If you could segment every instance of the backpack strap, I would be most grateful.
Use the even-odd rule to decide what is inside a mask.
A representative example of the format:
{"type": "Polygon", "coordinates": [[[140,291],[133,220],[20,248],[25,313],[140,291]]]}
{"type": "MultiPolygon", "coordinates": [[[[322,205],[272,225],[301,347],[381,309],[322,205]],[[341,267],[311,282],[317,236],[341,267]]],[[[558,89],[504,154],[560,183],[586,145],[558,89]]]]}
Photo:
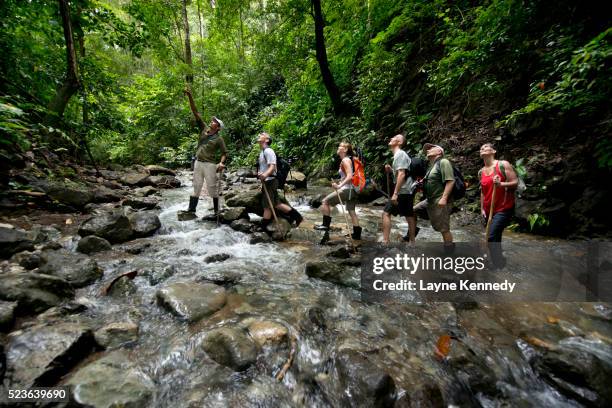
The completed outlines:
{"type": "Polygon", "coordinates": [[[503,166],[503,162],[504,161],[498,160],[498,166],[500,171],[504,178],[504,180],[507,180],[507,178],[504,165],[503,166]]]}

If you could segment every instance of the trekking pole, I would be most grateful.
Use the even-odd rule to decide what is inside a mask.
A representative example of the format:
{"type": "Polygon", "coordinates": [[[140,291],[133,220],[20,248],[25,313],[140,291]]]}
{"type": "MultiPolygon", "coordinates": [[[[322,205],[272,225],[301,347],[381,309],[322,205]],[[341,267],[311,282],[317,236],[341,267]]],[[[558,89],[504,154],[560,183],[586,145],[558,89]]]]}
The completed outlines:
{"type": "Polygon", "coordinates": [[[278,231],[280,227],[278,219],[273,205],[264,180],[262,180],[262,186],[274,218],[277,228],[278,231]]]}
{"type": "Polygon", "coordinates": [[[345,210],[344,209],[344,205],[343,203],[338,189],[335,190],[339,200],[345,220],[346,224],[349,234],[350,243],[354,253],[356,253],[357,252],[352,238],[347,214],[345,210]]]}
{"type": "Polygon", "coordinates": [[[494,182],[493,186],[491,202],[490,209],[488,216],[488,218],[485,230],[485,239],[484,237],[486,247],[488,248],[488,238],[489,234],[490,226],[492,220],[494,208],[496,191],[496,186],[494,182]]]}
{"type": "Polygon", "coordinates": [[[217,220],[217,226],[221,225],[220,224],[220,214],[222,207],[222,182],[223,170],[222,170],[218,172],[217,179],[217,188],[218,200],[219,200],[217,212],[216,216],[217,220]]]}

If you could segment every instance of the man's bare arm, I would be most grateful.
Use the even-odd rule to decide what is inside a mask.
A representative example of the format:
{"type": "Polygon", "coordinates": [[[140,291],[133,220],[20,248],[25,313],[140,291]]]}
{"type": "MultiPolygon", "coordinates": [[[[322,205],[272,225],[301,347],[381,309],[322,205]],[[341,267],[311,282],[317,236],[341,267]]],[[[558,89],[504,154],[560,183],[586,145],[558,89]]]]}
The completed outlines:
{"type": "Polygon", "coordinates": [[[196,120],[197,124],[201,131],[205,130],[206,126],[206,125],[197,109],[195,102],[190,89],[186,88],[184,92],[187,96],[188,97],[191,110],[196,120]]]}

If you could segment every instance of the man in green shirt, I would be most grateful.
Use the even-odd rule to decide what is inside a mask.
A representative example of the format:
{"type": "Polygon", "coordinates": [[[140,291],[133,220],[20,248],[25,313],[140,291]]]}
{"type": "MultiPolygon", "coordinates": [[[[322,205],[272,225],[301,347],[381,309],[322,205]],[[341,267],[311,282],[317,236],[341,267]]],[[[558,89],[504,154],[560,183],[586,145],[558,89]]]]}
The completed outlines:
{"type": "Polygon", "coordinates": [[[218,173],[222,171],[225,167],[225,161],[227,157],[227,149],[223,138],[219,133],[224,127],[223,122],[216,117],[213,117],[208,127],[206,125],[196,107],[193,97],[189,88],[186,88],[185,93],[189,99],[190,107],[200,130],[200,134],[199,141],[196,153],[196,161],[194,165],[193,183],[194,193],[190,196],[189,207],[187,211],[195,213],[199,198],[204,182],[206,181],[207,192],[212,198],[215,215],[219,210],[219,193],[217,190],[217,181],[218,173]],[[220,160],[217,164],[217,157],[220,152],[220,160]]]}
{"type": "Polygon", "coordinates": [[[423,181],[424,192],[425,200],[419,203],[415,206],[415,210],[419,209],[426,208],[429,216],[432,227],[437,231],[441,233],[445,246],[451,249],[454,247],[452,235],[450,231],[450,214],[452,206],[452,193],[454,185],[454,174],[452,166],[449,160],[444,157],[444,149],[437,145],[426,143],[423,149],[427,156],[430,166],[423,181]]]}

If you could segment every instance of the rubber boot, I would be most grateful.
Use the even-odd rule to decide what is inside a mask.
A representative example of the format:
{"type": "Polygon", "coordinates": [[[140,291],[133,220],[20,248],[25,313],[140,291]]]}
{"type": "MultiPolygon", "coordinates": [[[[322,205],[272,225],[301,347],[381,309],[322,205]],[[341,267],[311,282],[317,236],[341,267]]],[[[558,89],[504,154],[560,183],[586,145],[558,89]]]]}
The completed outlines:
{"type": "Polygon", "coordinates": [[[353,233],[351,234],[351,238],[355,240],[361,240],[362,227],[358,226],[353,226],[353,233]]]}
{"type": "Polygon", "coordinates": [[[199,200],[199,197],[190,196],[188,212],[192,212],[194,213],[196,212],[196,208],[199,200]]]}
{"type": "Polygon", "coordinates": [[[267,228],[272,221],[271,219],[262,219],[260,225],[261,230],[271,236],[272,232],[267,229],[269,228],[267,228]]]}
{"type": "Polygon", "coordinates": [[[290,222],[292,226],[296,228],[300,225],[303,220],[303,218],[299,212],[293,208],[292,207],[289,213],[290,222]]]}
{"type": "MultiPolygon", "coordinates": [[[[407,231],[406,235],[402,237],[402,240],[406,242],[409,242],[409,231],[407,231]]],[[[421,229],[417,226],[415,229],[415,240],[416,238],[417,237],[420,230],[421,229]]]]}
{"type": "Polygon", "coordinates": [[[332,218],[329,216],[324,215],[322,224],[318,225],[314,225],[316,226],[314,227],[316,230],[329,231],[332,218]]]}
{"type": "Polygon", "coordinates": [[[215,215],[218,214],[219,210],[219,198],[217,197],[213,197],[213,203],[214,213],[215,215]]]}

